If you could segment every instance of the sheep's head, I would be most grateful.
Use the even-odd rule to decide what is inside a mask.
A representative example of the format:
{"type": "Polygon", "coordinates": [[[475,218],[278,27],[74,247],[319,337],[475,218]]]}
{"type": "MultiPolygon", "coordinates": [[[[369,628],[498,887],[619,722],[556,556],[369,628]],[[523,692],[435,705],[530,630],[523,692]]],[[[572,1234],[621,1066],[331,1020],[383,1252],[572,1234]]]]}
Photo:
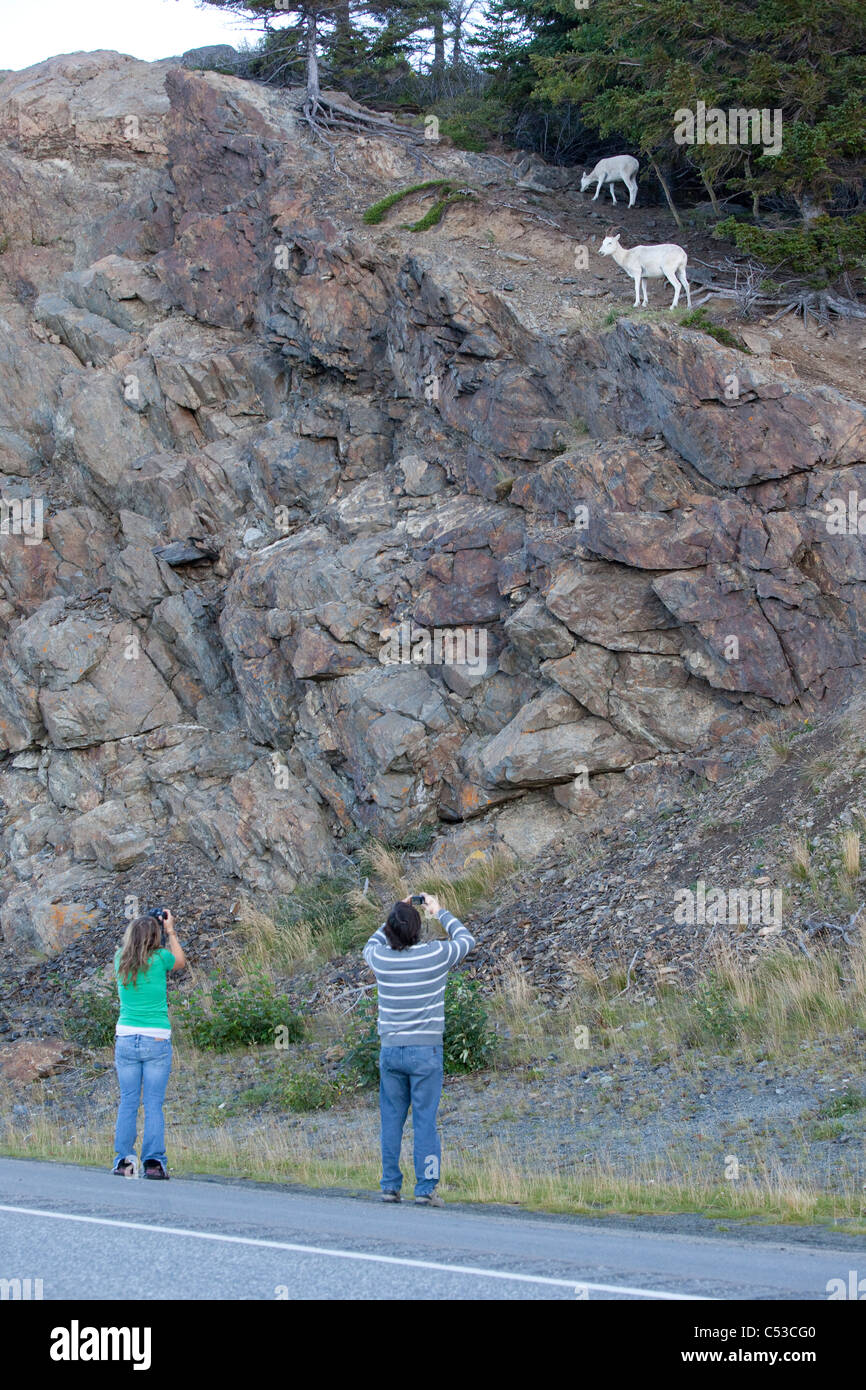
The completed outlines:
{"type": "Polygon", "coordinates": [[[581,191],[585,191],[591,180],[591,174],[583,171],[581,178],[581,182],[580,187],[581,191]]]}
{"type": "Polygon", "coordinates": [[[605,256],[612,255],[616,249],[619,249],[620,243],[620,233],[606,235],[599,248],[599,254],[605,256]]]}

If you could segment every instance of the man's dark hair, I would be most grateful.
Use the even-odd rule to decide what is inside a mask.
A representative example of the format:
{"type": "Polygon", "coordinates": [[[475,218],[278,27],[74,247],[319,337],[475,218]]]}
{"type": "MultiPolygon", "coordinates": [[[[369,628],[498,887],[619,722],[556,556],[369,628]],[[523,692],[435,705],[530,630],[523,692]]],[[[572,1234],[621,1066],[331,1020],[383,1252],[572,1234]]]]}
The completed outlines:
{"type": "Polygon", "coordinates": [[[414,906],[401,901],[396,903],[389,914],[384,927],[385,934],[390,946],[395,950],[401,950],[418,943],[421,931],[421,916],[414,906]]]}

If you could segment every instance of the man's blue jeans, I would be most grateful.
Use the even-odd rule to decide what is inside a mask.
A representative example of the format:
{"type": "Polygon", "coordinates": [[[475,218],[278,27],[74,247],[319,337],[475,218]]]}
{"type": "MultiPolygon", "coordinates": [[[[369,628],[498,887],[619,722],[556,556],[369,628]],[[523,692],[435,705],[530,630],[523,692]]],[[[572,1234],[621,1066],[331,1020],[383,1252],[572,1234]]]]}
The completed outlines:
{"type": "Polygon", "coordinates": [[[436,1116],[443,1083],[443,1046],[382,1046],[380,1052],[380,1100],[382,1171],[381,1190],[400,1192],[403,1179],[400,1163],[402,1133],[410,1105],[413,1113],[415,1196],[429,1195],[434,1191],[440,1176],[441,1149],[436,1124],[436,1116]]]}
{"type": "Polygon", "coordinates": [[[120,1089],[120,1097],[115,1134],[115,1164],[135,1150],[138,1111],[141,1098],[144,1105],[144,1128],[140,1160],[157,1159],[166,1167],[163,1106],[172,1060],[172,1045],[170,1039],[159,1039],[140,1034],[117,1036],[115,1043],[115,1063],[120,1089]]]}

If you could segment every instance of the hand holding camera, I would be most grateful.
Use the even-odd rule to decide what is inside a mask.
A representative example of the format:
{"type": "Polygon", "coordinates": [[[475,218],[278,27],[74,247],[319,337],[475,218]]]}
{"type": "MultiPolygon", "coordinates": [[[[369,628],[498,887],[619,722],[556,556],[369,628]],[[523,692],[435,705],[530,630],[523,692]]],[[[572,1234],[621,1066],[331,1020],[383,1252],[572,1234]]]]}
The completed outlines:
{"type": "Polygon", "coordinates": [[[406,901],[412,905],[433,915],[437,915],[442,908],[437,898],[431,894],[421,893],[411,895],[406,901]]]}
{"type": "Polygon", "coordinates": [[[163,931],[163,944],[170,937],[175,935],[173,915],[169,908],[148,909],[148,915],[152,917],[161,924],[163,931]]]}

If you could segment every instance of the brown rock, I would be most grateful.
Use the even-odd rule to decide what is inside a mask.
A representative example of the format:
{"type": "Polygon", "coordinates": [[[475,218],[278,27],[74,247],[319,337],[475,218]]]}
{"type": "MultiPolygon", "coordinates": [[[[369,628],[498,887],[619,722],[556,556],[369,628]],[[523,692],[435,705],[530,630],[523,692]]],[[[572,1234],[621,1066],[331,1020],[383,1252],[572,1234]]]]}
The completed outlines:
{"type": "Polygon", "coordinates": [[[51,1076],[69,1064],[72,1053],[71,1045],[59,1039],[48,1038],[38,1040],[20,1039],[0,1047],[0,1072],[7,1081],[22,1084],[51,1076]]]}

